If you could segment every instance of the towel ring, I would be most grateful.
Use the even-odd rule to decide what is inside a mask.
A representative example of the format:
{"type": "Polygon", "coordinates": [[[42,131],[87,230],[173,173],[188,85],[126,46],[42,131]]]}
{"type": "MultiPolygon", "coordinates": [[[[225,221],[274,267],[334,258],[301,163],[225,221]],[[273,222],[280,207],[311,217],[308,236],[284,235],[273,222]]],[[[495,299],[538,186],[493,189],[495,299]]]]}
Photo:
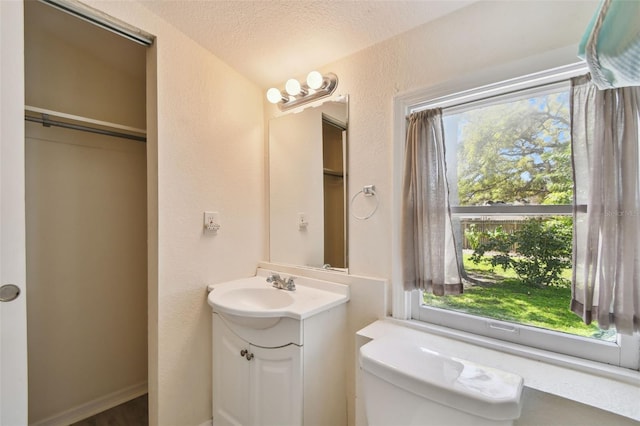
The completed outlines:
{"type": "Polygon", "coordinates": [[[350,204],[352,215],[355,218],[359,220],[366,220],[370,218],[374,215],[377,210],[379,206],[379,199],[376,194],[374,185],[365,185],[363,189],[354,194],[351,200],[350,204]],[[359,216],[353,213],[353,205],[355,200],[361,193],[366,197],[374,197],[376,201],[375,206],[369,214],[363,216],[359,216]]]}

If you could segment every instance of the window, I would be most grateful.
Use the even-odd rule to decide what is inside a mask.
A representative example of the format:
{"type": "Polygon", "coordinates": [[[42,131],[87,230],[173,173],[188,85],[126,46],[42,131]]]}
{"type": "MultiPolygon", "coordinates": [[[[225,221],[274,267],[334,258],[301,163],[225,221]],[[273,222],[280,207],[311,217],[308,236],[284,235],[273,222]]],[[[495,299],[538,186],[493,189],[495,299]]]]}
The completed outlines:
{"type": "Polygon", "coordinates": [[[455,296],[436,296],[414,292],[412,312],[413,318],[525,345],[637,369],[637,338],[624,339],[612,330],[604,331],[593,325],[587,326],[569,310],[571,270],[573,181],[569,113],[570,77],[585,72],[577,67],[570,67],[530,76],[420,103],[414,103],[411,111],[442,106],[445,132],[447,173],[453,225],[455,230],[458,256],[464,279],[464,294],[455,296]]]}

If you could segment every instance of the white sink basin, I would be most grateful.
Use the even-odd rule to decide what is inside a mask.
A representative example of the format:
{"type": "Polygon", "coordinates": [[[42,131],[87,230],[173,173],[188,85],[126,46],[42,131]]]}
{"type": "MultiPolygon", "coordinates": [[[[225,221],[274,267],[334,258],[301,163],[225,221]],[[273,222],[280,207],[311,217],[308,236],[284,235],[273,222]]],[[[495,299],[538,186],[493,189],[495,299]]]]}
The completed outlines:
{"type": "Polygon", "coordinates": [[[269,271],[258,269],[258,276],[236,280],[214,285],[208,296],[208,302],[214,312],[222,315],[228,320],[237,324],[257,329],[262,329],[270,327],[278,323],[281,318],[289,318],[301,320],[345,302],[349,299],[348,286],[303,277],[295,278],[296,290],[292,291],[277,289],[266,281],[269,271]]]}
{"type": "Polygon", "coordinates": [[[284,308],[292,304],[295,300],[291,295],[284,291],[273,288],[240,288],[236,289],[231,289],[227,291],[220,297],[214,297],[215,303],[219,306],[224,306],[233,309],[242,309],[252,311],[264,311],[284,308]]]}

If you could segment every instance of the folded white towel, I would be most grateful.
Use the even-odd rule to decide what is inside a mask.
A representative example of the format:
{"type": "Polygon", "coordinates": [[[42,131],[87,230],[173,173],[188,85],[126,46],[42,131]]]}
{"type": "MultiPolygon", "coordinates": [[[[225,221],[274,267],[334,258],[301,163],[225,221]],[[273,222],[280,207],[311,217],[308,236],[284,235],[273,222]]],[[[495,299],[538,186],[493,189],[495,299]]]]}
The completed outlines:
{"type": "Polygon", "coordinates": [[[603,0],[588,27],[580,43],[578,56],[586,61],[591,73],[593,83],[600,89],[633,86],[640,86],[640,0],[603,0]]]}

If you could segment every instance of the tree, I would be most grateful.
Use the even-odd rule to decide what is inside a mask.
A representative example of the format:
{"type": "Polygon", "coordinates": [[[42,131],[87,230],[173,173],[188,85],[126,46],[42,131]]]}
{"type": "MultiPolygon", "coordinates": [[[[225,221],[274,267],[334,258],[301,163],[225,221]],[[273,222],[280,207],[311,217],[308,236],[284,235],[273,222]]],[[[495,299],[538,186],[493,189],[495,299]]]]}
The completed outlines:
{"type": "Polygon", "coordinates": [[[458,196],[460,205],[481,205],[494,202],[515,203],[566,204],[572,201],[572,176],[568,92],[557,93],[474,109],[459,115],[459,144],[457,168],[458,180],[458,196]]]}
{"type": "Polygon", "coordinates": [[[572,217],[558,217],[551,219],[529,219],[523,222],[522,227],[510,234],[497,227],[496,231],[482,233],[470,259],[476,264],[484,261],[487,254],[492,267],[500,266],[505,270],[512,268],[523,283],[532,286],[565,286],[570,283],[562,276],[563,271],[571,266],[572,234],[572,217]]]}

